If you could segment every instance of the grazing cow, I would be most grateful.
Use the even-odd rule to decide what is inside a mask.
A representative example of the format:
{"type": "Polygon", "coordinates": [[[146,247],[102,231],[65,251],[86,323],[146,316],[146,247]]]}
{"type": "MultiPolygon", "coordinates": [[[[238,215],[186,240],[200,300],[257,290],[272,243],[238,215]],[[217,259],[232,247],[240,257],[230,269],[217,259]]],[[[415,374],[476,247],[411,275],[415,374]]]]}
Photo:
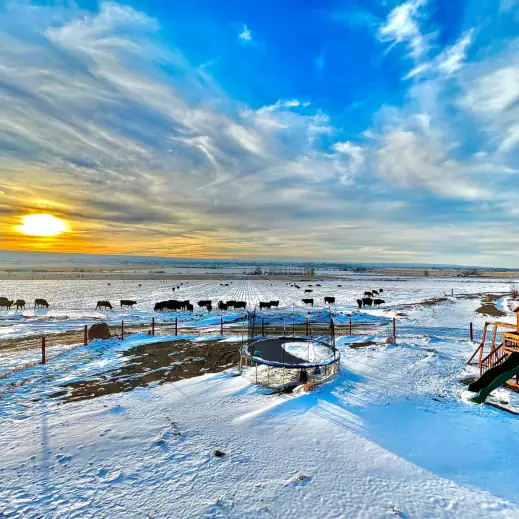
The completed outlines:
{"type": "Polygon", "coordinates": [[[224,311],[228,310],[228,305],[222,301],[220,301],[219,300],[218,305],[219,310],[224,311]]]}
{"type": "Polygon", "coordinates": [[[154,309],[156,311],[177,311],[181,309],[185,309],[186,305],[190,302],[182,302],[175,300],[169,300],[165,301],[159,302],[155,304],[154,309]]]}
{"type": "Polygon", "coordinates": [[[270,309],[271,307],[271,302],[266,302],[260,301],[259,306],[260,309],[266,308],[270,309]]]}
{"type": "Polygon", "coordinates": [[[209,314],[210,312],[211,314],[212,309],[212,305],[210,304],[209,303],[206,307],[206,308],[209,314]]]}
{"type": "Polygon", "coordinates": [[[211,305],[211,300],[200,300],[198,303],[199,308],[206,307],[210,305],[211,305]]]}
{"type": "Polygon", "coordinates": [[[16,307],[16,311],[17,310],[25,309],[25,300],[18,299],[15,303],[16,307]]]}
{"type": "Polygon", "coordinates": [[[382,294],[384,290],[381,288],[380,290],[379,288],[379,293],[382,294]]]}
{"type": "Polygon", "coordinates": [[[310,289],[305,289],[304,292],[306,293],[310,293],[314,290],[310,289]]]}
{"type": "Polygon", "coordinates": [[[97,301],[97,304],[95,308],[97,311],[97,309],[106,308],[112,309],[112,306],[110,302],[108,301],[97,301]]]}
{"type": "Polygon", "coordinates": [[[230,308],[234,308],[236,303],[236,301],[234,300],[230,300],[226,302],[227,307],[230,309],[230,308]]]}
{"type": "Polygon", "coordinates": [[[365,297],[361,299],[363,300],[362,301],[364,306],[372,306],[373,302],[373,299],[369,297],[365,297]]]}
{"type": "Polygon", "coordinates": [[[302,299],[302,302],[305,304],[310,304],[312,307],[314,303],[314,299],[312,298],[308,298],[306,299],[302,299]]]}
{"type": "Polygon", "coordinates": [[[362,299],[357,299],[356,301],[360,310],[361,307],[362,309],[363,301],[362,299]]]}
{"type": "Polygon", "coordinates": [[[377,290],[373,290],[371,291],[373,295],[379,295],[379,292],[377,290]]]}
{"type": "Polygon", "coordinates": [[[49,307],[49,303],[44,299],[35,299],[35,308],[42,307],[48,308],[49,307]]]}
{"type": "Polygon", "coordinates": [[[373,293],[372,295],[372,292],[368,291],[365,291],[364,294],[364,296],[371,297],[372,297],[373,293]]]}
{"type": "Polygon", "coordinates": [[[132,308],[137,302],[133,300],[120,300],[120,307],[126,306],[132,308]]]}
{"type": "Polygon", "coordinates": [[[275,307],[278,308],[279,306],[279,300],[274,300],[276,301],[270,301],[270,303],[271,307],[275,307]]]}
{"type": "Polygon", "coordinates": [[[189,312],[193,312],[194,308],[192,304],[191,305],[190,303],[186,305],[186,310],[189,312]]]}
{"type": "Polygon", "coordinates": [[[236,301],[234,307],[236,309],[243,308],[245,309],[247,305],[248,304],[244,301],[236,301]]]}
{"type": "Polygon", "coordinates": [[[295,288],[299,289],[302,288],[298,285],[294,285],[295,288]]]}
{"type": "Polygon", "coordinates": [[[308,287],[312,287],[312,284],[309,284],[308,287]]]}
{"type": "Polygon", "coordinates": [[[172,291],[175,291],[175,287],[172,287],[172,291]]]}
{"type": "Polygon", "coordinates": [[[10,310],[11,307],[14,302],[13,300],[3,299],[1,300],[0,301],[0,307],[5,308],[7,308],[7,310],[10,310]]]}
{"type": "Polygon", "coordinates": [[[334,297],[326,296],[328,297],[324,297],[324,300],[325,304],[334,304],[335,302],[335,297],[334,297]]]}
{"type": "Polygon", "coordinates": [[[385,301],[381,299],[374,299],[373,304],[376,306],[378,306],[385,303],[385,301]]]}
{"type": "Polygon", "coordinates": [[[321,284],[316,284],[316,287],[321,287],[321,284]]]}
{"type": "Polygon", "coordinates": [[[339,288],[343,286],[340,284],[338,284],[337,287],[339,287],[339,288]]]}

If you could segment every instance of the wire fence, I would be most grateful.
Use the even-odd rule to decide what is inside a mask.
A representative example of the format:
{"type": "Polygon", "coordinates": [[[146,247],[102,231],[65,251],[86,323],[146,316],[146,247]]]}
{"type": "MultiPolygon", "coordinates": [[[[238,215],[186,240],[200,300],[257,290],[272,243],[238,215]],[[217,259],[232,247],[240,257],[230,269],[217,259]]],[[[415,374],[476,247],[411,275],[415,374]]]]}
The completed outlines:
{"type": "MultiPolygon", "coordinates": [[[[25,369],[41,364],[45,364],[78,347],[87,346],[92,341],[88,333],[95,322],[77,329],[58,332],[52,332],[26,337],[3,340],[0,349],[0,380],[25,369]]],[[[209,324],[206,320],[201,323],[189,318],[175,317],[167,321],[152,319],[147,323],[127,321],[122,320],[116,323],[110,322],[109,327],[110,338],[123,340],[133,334],[146,334],[152,336],[174,336],[189,339],[203,336],[223,339],[232,336],[241,336],[241,341],[246,341],[248,334],[248,313],[241,315],[222,315],[212,317],[209,324]]],[[[362,322],[347,317],[339,324],[335,324],[334,332],[336,338],[352,336],[364,337],[374,335],[394,342],[396,338],[396,321],[362,322]]],[[[306,321],[301,323],[287,317],[285,325],[285,333],[295,335],[303,335],[314,337],[329,335],[329,323],[306,321]]],[[[265,336],[279,336],[280,332],[279,326],[262,322],[260,332],[265,336]]],[[[362,340],[357,343],[352,341],[351,346],[361,346],[367,342],[362,340]]],[[[369,339],[366,345],[370,344],[369,339]]]]}

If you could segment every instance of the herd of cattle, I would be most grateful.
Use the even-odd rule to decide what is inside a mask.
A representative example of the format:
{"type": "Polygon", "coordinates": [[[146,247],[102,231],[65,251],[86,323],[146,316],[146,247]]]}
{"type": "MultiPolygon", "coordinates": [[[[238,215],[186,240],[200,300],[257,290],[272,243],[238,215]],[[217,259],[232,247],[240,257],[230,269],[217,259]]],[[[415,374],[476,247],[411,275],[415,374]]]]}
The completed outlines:
{"type": "MultiPolygon", "coordinates": [[[[158,302],[154,306],[154,311],[183,311],[194,312],[194,305],[188,300],[167,300],[158,302]]],[[[383,299],[373,296],[380,296],[384,289],[365,291],[363,297],[356,300],[359,309],[365,307],[378,306],[385,303],[383,299]]],[[[229,300],[225,302],[219,300],[217,308],[221,311],[232,309],[246,309],[248,304],[244,301],[229,300]]],[[[0,297],[0,308],[7,308],[9,311],[14,304],[17,310],[21,310],[25,309],[26,301],[19,299],[15,301],[4,297],[0,297]]],[[[259,301],[259,309],[279,308],[279,300],[271,301],[259,301]]],[[[200,309],[204,308],[210,313],[213,309],[211,300],[200,300],[197,304],[200,309]]],[[[96,310],[107,309],[113,309],[112,303],[106,300],[97,301],[96,310]]],[[[49,308],[49,303],[44,299],[35,299],[34,308],[49,308]]],[[[127,307],[132,308],[138,301],[130,300],[120,300],[120,308],[127,307]]],[[[324,305],[330,305],[335,303],[335,296],[324,296],[324,305]]],[[[314,306],[314,298],[302,298],[302,304],[314,306]]],[[[299,289],[302,288],[295,284],[286,282],[292,286],[299,289]]],[[[313,289],[305,289],[304,293],[311,293],[313,289]]],[[[315,286],[320,287],[320,283],[315,286]]]]}
{"type": "Polygon", "coordinates": [[[373,297],[376,295],[378,296],[383,293],[383,289],[377,290],[373,290],[364,292],[364,297],[360,298],[356,300],[359,309],[367,306],[369,307],[373,305],[378,306],[386,302],[382,299],[373,297]]]}
{"type": "MultiPolygon", "coordinates": [[[[14,300],[10,300],[5,297],[0,297],[0,308],[5,308],[9,311],[14,304],[16,306],[16,310],[24,310],[26,305],[25,300],[20,299],[14,300]]],[[[49,303],[44,299],[35,299],[34,306],[36,308],[49,308],[49,303]]]]}

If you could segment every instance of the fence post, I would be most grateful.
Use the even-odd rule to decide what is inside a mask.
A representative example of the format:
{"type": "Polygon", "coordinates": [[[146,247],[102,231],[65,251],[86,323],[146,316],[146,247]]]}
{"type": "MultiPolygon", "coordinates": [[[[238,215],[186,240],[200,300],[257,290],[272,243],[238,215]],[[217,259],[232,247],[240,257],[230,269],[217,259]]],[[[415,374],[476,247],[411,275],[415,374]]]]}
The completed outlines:
{"type": "Polygon", "coordinates": [[[393,334],[394,342],[396,345],[396,320],[397,319],[393,318],[393,334]]]}
{"type": "Polygon", "coordinates": [[[264,336],[264,319],[262,316],[261,321],[261,335],[264,336]]]}
{"type": "Polygon", "coordinates": [[[85,346],[88,345],[88,327],[86,324],[84,327],[84,344],[85,346]]]}
{"type": "Polygon", "coordinates": [[[307,317],[306,320],[306,336],[309,336],[309,322],[307,317]]]}
{"type": "Polygon", "coordinates": [[[175,336],[179,335],[178,334],[178,317],[176,317],[175,320],[175,336]]]}
{"type": "Polygon", "coordinates": [[[349,334],[351,337],[352,333],[352,318],[350,314],[349,321],[349,334]]]}
{"type": "Polygon", "coordinates": [[[470,322],[470,341],[473,342],[473,324],[474,323],[470,322]]]}
{"type": "Polygon", "coordinates": [[[43,335],[42,340],[42,362],[40,363],[45,364],[46,364],[46,339],[43,335]]]}
{"type": "Polygon", "coordinates": [[[220,320],[220,335],[223,336],[223,317],[221,317],[220,320]]]}
{"type": "Polygon", "coordinates": [[[151,335],[155,335],[155,321],[153,316],[152,318],[152,322],[151,335]]]}
{"type": "Polygon", "coordinates": [[[124,340],[124,322],[122,319],[121,324],[121,340],[124,340]]]}

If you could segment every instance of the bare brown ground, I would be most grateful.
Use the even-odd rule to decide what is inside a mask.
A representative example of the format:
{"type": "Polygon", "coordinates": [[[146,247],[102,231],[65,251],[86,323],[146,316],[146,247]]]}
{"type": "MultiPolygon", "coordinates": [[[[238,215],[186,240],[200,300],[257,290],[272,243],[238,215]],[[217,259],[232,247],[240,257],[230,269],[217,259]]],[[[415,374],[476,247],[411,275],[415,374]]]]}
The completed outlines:
{"type": "Polygon", "coordinates": [[[237,365],[240,357],[238,344],[218,343],[212,341],[197,343],[190,341],[171,341],[165,342],[150,343],[132,348],[122,353],[123,365],[116,369],[97,373],[87,379],[73,382],[62,386],[62,390],[50,395],[50,397],[63,397],[64,401],[78,401],[116,393],[131,391],[137,387],[144,387],[152,383],[163,384],[197,376],[207,372],[216,373],[237,365]]]}
{"type": "Polygon", "coordinates": [[[503,312],[498,309],[494,303],[484,303],[477,309],[476,310],[477,313],[494,317],[501,317],[506,315],[507,314],[503,312]]]}

